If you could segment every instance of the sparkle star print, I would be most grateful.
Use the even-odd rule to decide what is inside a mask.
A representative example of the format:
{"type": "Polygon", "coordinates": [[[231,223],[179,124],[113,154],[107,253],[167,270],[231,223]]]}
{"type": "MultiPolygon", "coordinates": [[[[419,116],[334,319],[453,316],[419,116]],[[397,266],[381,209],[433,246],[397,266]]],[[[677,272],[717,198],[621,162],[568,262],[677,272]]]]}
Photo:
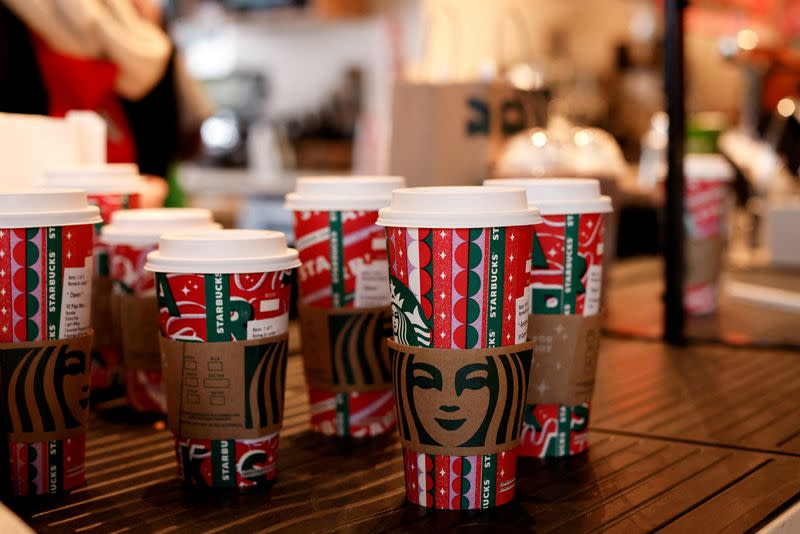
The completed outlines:
{"type": "MultiPolygon", "coordinates": [[[[530,296],[528,284],[532,247],[532,227],[518,227],[470,229],[421,229],[390,227],[386,231],[392,285],[394,333],[397,342],[424,347],[447,349],[462,349],[514,345],[525,340],[530,296]]],[[[433,455],[404,448],[406,495],[410,502],[424,506],[445,509],[491,508],[511,501],[515,490],[516,454],[512,452],[469,456],[433,455]]]]}
{"type": "MultiPolygon", "coordinates": [[[[300,297],[303,304],[319,308],[361,308],[385,306],[389,304],[389,293],[384,229],[375,225],[377,211],[298,211],[294,213],[296,244],[302,264],[298,272],[300,297]]],[[[331,436],[369,437],[392,431],[396,427],[391,390],[360,392],[335,392],[310,386],[309,393],[312,414],[311,424],[314,431],[331,436]]]]}

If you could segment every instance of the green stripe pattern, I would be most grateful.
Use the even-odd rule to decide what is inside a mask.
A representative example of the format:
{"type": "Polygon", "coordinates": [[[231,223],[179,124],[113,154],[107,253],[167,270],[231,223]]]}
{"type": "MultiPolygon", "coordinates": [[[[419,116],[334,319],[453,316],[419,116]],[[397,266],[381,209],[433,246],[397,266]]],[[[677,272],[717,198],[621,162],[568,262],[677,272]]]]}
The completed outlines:
{"type": "Polygon", "coordinates": [[[564,266],[564,279],[563,286],[564,290],[563,313],[568,314],[574,314],[576,307],[576,303],[577,297],[575,288],[578,286],[573,278],[578,274],[577,270],[578,262],[578,251],[579,215],[566,215],[565,220],[564,266]]]}
{"type": "Polygon", "coordinates": [[[57,440],[52,440],[47,442],[48,446],[48,460],[47,464],[49,468],[48,477],[48,482],[49,486],[48,491],[51,494],[61,494],[63,490],[63,478],[64,472],[63,465],[63,441],[57,440]]]}
{"type": "Polygon", "coordinates": [[[235,444],[235,440],[211,440],[212,456],[212,474],[214,487],[233,488],[236,486],[236,473],[235,444]]]}
{"type": "Polygon", "coordinates": [[[204,276],[206,299],[206,310],[207,332],[206,338],[208,342],[222,342],[231,340],[231,329],[230,320],[231,318],[229,276],[225,274],[206,274],[204,276]]]}
{"type": "Polygon", "coordinates": [[[47,319],[46,333],[47,339],[59,339],[62,290],[62,231],[60,227],[48,227],[46,249],[47,253],[46,270],[46,287],[47,295],[46,299],[47,311],[46,315],[47,319]]]}
{"type": "Polygon", "coordinates": [[[343,236],[342,217],[340,211],[330,211],[329,215],[330,239],[330,253],[332,302],[334,308],[344,307],[345,302],[344,271],[343,242],[343,236]]]}
{"type": "Polygon", "coordinates": [[[336,411],[336,418],[337,436],[342,437],[348,436],[350,433],[349,393],[335,393],[336,411]]]}
{"type": "Polygon", "coordinates": [[[503,289],[504,283],[505,243],[506,232],[505,228],[492,228],[489,251],[489,266],[487,283],[488,287],[487,297],[486,338],[488,347],[497,347],[502,345],[503,305],[505,301],[503,289]]]}
{"type": "Polygon", "coordinates": [[[480,503],[479,507],[483,509],[495,507],[497,487],[496,488],[497,472],[497,454],[490,454],[481,456],[483,462],[481,474],[480,503]]]}

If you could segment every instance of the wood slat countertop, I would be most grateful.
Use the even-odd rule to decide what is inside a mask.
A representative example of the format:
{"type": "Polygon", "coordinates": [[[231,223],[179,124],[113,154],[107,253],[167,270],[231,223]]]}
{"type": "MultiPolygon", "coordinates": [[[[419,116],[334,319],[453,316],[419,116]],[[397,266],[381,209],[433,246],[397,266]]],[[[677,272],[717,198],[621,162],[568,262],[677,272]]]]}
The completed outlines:
{"type": "Polygon", "coordinates": [[[405,502],[400,448],[395,436],[360,442],[330,440],[309,432],[309,412],[300,358],[297,353],[289,359],[285,422],[281,437],[278,480],[268,493],[251,495],[188,494],[177,481],[172,437],[162,424],[133,414],[119,403],[109,402],[91,420],[87,457],[88,485],[60,499],[16,501],[8,504],[38,532],[337,532],[396,532],[464,527],[501,532],[522,530],[576,532],[635,532],[662,529],[677,532],[744,532],[766,524],[800,499],[800,355],[793,351],[737,349],[716,345],[694,346],[677,351],[657,342],[605,338],[601,351],[588,455],[546,463],[530,459],[519,460],[517,502],[494,510],[469,512],[430,511],[405,502]]]}

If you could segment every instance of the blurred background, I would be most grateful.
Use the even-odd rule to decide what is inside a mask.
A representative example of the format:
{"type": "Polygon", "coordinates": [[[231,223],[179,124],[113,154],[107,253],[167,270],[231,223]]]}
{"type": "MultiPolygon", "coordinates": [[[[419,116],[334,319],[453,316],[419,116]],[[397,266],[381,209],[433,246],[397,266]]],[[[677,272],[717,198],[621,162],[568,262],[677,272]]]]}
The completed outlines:
{"type": "MultiPolygon", "coordinates": [[[[658,256],[662,249],[660,225],[668,121],[665,114],[663,0],[495,0],[21,0],[1,0],[0,111],[63,116],[70,109],[98,110],[107,125],[108,162],[135,160],[143,174],[152,175],[153,202],[210,208],[225,226],[291,230],[290,213],[282,209],[283,195],[292,190],[298,175],[400,174],[414,185],[477,184],[489,176],[589,176],[601,179],[617,210],[610,227],[610,257],[658,256]],[[98,90],[98,99],[75,98],[89,87],[98,90]],[[118,77],[104,78],[102,62],[110,62],[118,77]],[[71,64],[70,54],[91,59],[71,64]]],[[[730,266],[791,268],[800,264],[797,174],[800,163],[800,0],[700,0],[690,2],[685,14],[687,153],[715,155],[732,179],[725,231],[730,266]]],[[[0,179],[17,180],[58,162],[60,143],[39,151],[30,163],[6,168],[0,179]]],[[[6,154],[20,156],[21,128],[7,115],[0,123],[6,154]]]]}

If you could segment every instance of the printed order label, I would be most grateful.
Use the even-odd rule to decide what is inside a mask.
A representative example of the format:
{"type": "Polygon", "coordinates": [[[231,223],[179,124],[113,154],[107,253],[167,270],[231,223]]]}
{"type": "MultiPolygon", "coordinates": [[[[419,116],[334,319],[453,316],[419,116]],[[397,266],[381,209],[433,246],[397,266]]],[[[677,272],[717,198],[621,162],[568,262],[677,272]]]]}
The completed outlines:
{"type": "Polygon", "coordinates": [[[583,315],[588,316],[599,314],[601,296],[602,278],[602,265],[591,265],[588,269],[586,279],[587,279],[583,315]]]}
{"type": "Polygon", "coordinates": [[[372,263],[362,265],[356,274],[355,283],[355,307],[359,308],[388,306],[390,302],[389,279],[388,275],[389,269],[387,261],[373,261],[372,263]]]}
{"type": "Polygon", "coordinates": [[[92,258],[86,258],[85,267],[64,268],[61,305],[62,311],[59,331],[62,337],[71,337],[84,334],[90,326],[90,287],[92,268],[92,258]]]}
{"type": "Polygon", "coordinates": [[[277,317],[257,320],[252,320],[247,323],[247,339],[259,339],[267,337],[271,337],[280,335],[284,333],[288,330],[289,314],[286,313],[277,317]]]}

